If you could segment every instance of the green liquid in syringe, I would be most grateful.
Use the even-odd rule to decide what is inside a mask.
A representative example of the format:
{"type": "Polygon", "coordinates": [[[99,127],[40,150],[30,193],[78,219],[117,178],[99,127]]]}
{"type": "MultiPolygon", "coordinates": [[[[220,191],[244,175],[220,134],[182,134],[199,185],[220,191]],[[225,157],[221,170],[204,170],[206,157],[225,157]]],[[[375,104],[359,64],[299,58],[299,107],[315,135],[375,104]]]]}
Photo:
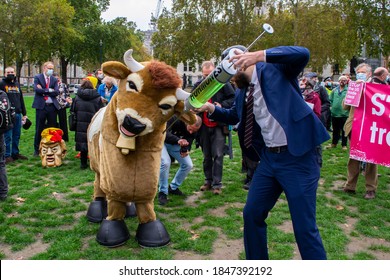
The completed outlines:
{"type": "Polygon", "coordinates": [[[224,86],[224,84],[217,81],[214,76],[209,76],[192,92],[189,98],[189,103],[195,108],[199,108],[207,102],[218,90],[224,86]]]}

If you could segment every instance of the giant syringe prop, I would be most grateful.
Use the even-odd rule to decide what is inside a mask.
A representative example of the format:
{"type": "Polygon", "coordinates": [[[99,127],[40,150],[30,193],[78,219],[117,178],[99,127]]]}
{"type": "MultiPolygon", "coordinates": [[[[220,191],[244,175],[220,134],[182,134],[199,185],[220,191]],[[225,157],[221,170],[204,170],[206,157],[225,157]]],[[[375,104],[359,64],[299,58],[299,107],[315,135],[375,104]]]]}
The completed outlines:
{"type": "MultiPolygon", "coordinates": [[[[203,105],[215,94],[237,73],[237,69],[233,66],[234,62],[229,62],[230,58],[235,55],[235,50],[243,51],[233,47],[229,52],[229,53],[221,62],[195,89],[185,101],[185,111],[199,108],[203,105]]],[[[245,53],[262,37],[265,32],[272,34],[274,30],[271,25],[266,23],[262,25],[264,31],[242,52],[245,53]]]]}

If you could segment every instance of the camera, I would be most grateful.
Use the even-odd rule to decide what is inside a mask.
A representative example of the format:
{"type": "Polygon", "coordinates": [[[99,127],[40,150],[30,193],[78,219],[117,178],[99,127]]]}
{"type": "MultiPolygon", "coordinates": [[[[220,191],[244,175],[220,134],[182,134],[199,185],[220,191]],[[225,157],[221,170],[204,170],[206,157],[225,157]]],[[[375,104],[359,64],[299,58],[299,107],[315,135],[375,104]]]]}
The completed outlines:
{"type": "Polygon", "coordinates": [[[184,153],[188,152],[188,145],[186,146],[181,146],[180,151],[181,154],[184,153]]]}

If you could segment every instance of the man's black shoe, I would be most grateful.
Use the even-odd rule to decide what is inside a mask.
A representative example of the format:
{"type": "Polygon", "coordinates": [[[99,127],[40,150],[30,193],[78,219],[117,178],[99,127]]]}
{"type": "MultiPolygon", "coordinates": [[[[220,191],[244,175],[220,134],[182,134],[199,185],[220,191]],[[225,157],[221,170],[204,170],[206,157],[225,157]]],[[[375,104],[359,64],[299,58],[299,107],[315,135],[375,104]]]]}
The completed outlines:
{"type": "Polygon", "coordinates": [[[162,192],[159,192],[158,195],[158,201],[160,205],[166,205],[168,203],[168,199],[166,194],[162,192]]]}
{"type": "Polygon", "coordinates": [[[170,187],[172,186],[169,186],[168,189],[168,193],[173,195],[184,196],[186,195],[178,188],[174,190],[170,187]]]}

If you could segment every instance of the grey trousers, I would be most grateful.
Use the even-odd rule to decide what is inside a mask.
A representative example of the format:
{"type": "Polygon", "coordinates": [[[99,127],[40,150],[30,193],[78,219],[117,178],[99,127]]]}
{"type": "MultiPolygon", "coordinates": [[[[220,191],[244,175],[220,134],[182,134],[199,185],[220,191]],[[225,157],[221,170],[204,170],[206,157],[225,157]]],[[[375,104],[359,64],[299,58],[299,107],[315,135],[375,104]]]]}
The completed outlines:
{"type": "Polygon", "coordinates": [[[203,169],[205,177],[205,183],[210,185],[214,188],[222,188],[222,174],[223,166],[224,150],[224,146],[226,141],[226,137],[223,131],[223,127],[218,126],[216,127],[207,127],[206,125],[202,125],[200,132],[200,146],[201,146],[204,158],[203,163],[203,169]]]}

